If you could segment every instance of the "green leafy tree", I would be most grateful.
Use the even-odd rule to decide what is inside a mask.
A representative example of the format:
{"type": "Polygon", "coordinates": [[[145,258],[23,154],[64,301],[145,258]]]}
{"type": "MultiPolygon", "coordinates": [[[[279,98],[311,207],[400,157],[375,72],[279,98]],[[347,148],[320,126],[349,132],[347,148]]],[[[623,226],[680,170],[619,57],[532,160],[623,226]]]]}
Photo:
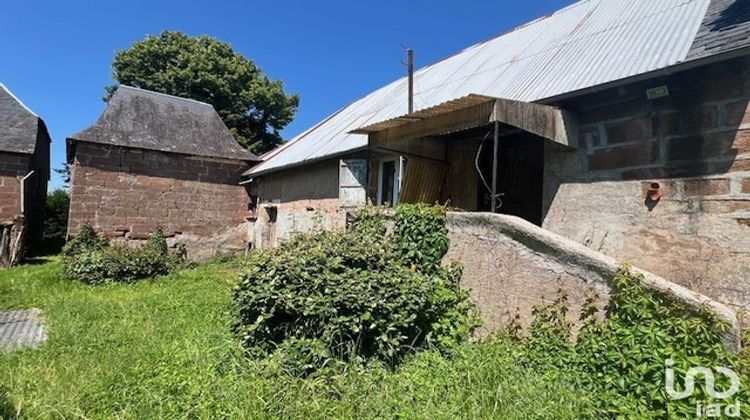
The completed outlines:
{"type": "MultiPolygon", "coordinates": [[[[190,37],[179,32],[166,31],[157,36],[150,36],[117,53],[113,65],[113,78],[117,83],[205,102],[212,104],[239,143],[252,152],[260,154],[272,149],[281,143],[280,131],[293,120],[300,99],[296,94],[286,95],[281,81],[269,79],[253,62],[235,51],[228,44],[209,36],[190,37]]],[[[107,88],[106,101],[116,89],[116,85],[107,88]]]]}
{"type": "Polygon", "coordinates": [[[66,190],[70,187],[71,173],[71,165],[65,162],[61,168],[52,169],[53,171],[59,175],[63,182],[63,189],[66,190]]]}
{"type": "Polygon", "coordinates": [[[55,254],[59,253],[65,243],[66,238],[69,204],[69,195],[64,189],[56,189],[48,194],[46,201],[46,216],[44,228],[42,235],[43,252],[55,254]]]}

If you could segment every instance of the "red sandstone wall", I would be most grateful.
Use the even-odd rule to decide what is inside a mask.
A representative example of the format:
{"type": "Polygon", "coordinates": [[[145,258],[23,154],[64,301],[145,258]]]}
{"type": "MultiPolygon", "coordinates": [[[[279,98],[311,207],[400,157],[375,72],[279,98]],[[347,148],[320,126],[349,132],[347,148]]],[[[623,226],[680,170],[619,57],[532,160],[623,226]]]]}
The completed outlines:
{"type": "Polygon", "coordinates": [[[20,185],[20,179],[24,177],[29,171],[30,165],[30,157],[23,155],[4,153],[0,153],[0,222],[9,221],[20,215],[21,210],[20,185]]]}
{"type": "Polygon", "coordinates": [[[750,60],[740,59],[592,95],[560,105],[577,111],[580,118],[580,144],[576,153],[548,144],[545,154],[545,228],[734,306],[750,310],[750,109],[750,60]],[[645,90],[660,85],[669,86],[670,97],[648,101],[645,90]],[[658,203],[646,202],[648,187],[654,182],[659,183],[664,195],[658,203]]]}
{"type": "Polygon", "coordinates": [[[249,240],[249,226],[245,221],[248,211],[249,198],[244,188],[238,185],[240,174],[248,166],[242,162],[207,160],[182,155],[81,143],[77,143],[72,175],[69,234],[75,235],[83,224],[89,223],[104,235],[117,240],[142,240],[160,228],[174,241],[187,244],[190,257],[196,259],[209,258],[218,251],[231,251],[245,249],[249,240]]]}

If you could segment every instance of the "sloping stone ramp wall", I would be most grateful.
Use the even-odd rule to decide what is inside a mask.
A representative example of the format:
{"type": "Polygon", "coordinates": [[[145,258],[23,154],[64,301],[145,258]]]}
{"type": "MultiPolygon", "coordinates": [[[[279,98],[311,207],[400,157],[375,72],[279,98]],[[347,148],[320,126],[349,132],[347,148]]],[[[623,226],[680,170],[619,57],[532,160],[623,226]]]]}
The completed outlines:
{"type": "MultiPolygon", "coordinates": [[[[505,215],[484,213],[448,213],[450,248],[445,261],[459,260],[464,266],[462,282],[478,303],[485,323],[479,335],[486,336],[505,326],[511,318],[517,316],[522,326],[528,326],[532,318],[534,305],[553,302],[561,289],[567,295],[570,306],[569,316],[574,325],[580,326],[579,313],[588,298],[593,297],[601,312],[609,301],[611,280],[620,267],[620,262],[572,241],[538,227],[520,218],[505,215]]],[[[740,345],[740,330],[736,315],[730,308],[707,297],[653,274],[633,267],[634,272],[643,274],[644,285],[650,289],[671,295],[677,301],[710,312],[730,326],[725,335],[725,345],[732,350],[738,350],[740,345]]]]}

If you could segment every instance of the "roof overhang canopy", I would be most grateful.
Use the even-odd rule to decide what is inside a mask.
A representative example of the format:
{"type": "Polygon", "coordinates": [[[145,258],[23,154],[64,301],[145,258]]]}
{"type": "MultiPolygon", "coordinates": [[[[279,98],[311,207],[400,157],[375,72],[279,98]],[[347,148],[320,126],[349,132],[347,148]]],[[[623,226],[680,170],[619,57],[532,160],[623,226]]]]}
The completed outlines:
{"type": "Polygon", "coordinates": [[[354,134],[366,134],[388,139],[413,139],[457,132],[498,122],[536,135],[567,147],[576,148],[578,144],[576,122],[571,112],[552,106],[511,100],[480,95],[473,94],[446,102],[439,105],[356,129],[350,132],[354,134]]]}

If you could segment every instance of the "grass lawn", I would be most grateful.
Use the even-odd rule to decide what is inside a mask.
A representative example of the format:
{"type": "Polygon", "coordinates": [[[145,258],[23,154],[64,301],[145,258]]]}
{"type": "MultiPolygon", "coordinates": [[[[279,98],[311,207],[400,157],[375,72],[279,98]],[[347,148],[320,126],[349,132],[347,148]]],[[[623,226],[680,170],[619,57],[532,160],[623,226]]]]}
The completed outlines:
{"type": "Polygon", "coordinates": [[[43,418],[180,418],[184,417],[273,418],[394,418],[576,418],[590,410],[590,397],[574,389],[566,379],[521,369],[514,364],[511,345],[503,342],[464,345],[450,360],[428,351],[410,359],[394,373],[381,368],[357,369],[334,376],[301,379],[288,376],[271,361],[247,361],[230,331],[232,309],[230,293],[237,271],[228,265],[210,265],[131,285],[86,286],[64,280],[59,261],[53,260],[0,272],[0,310],[37,307],[43,309],[49,328],[49,341],[38,349],[0,354],[0,417],[43,418]]]}

